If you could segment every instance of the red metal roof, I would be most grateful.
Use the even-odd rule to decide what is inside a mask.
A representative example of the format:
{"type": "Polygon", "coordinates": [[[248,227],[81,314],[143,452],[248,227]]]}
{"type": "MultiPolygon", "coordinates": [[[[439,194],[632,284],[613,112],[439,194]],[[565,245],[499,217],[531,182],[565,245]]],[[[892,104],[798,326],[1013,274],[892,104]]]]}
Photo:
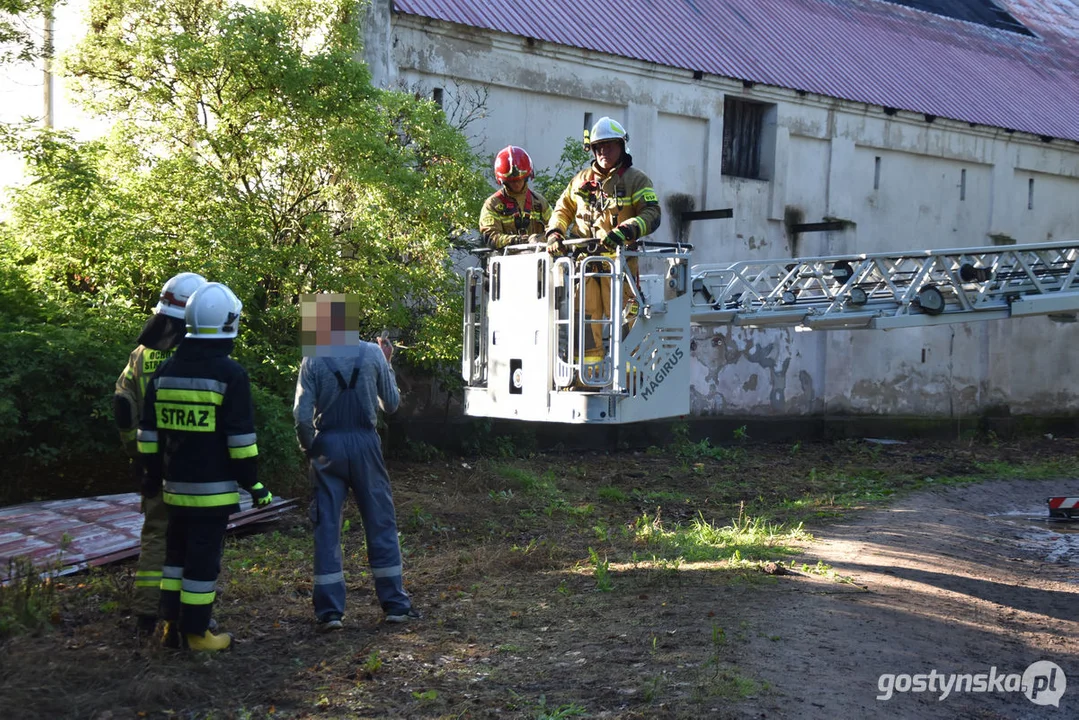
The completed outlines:
{"type": "Polygon", "coordinates": [[[996,0],[1038,37],[995,29],[878,0],[652,0],[646,3],[623,0],[589,0],[577,3],[553,0],[394,0],[395,11],[705,73],[1036,134],[1079,141],[1079,0],[996,0]]]}

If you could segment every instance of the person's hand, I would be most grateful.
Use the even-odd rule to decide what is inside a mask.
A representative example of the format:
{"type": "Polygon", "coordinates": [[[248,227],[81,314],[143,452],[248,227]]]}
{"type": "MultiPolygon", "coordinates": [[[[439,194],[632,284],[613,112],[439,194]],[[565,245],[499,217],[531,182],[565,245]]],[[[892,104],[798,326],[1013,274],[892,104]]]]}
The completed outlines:
{"type": "Polygon", "coordinates": [[[545,244],[546,240],[543,234],[535,233],[530,235],[526,238],[526,242],[530,244],[538,244],[540,245],[545,244]]]}
{"type": "Polygon", "coordinates": [[[622,247],[628,242],[628,238],[625,232],[620,226],[615,228],[606,235],[605,242],[618,247],[622,247]]]}
{"type": "Polygon", "coordinates": [[[376,340],[385,357],[386,361],[390,363],[394,350],[393,345],[386,337],[379,336],[376,340]]]}
{"type": "Polygon", "coordinates": [[[273,500],[272,494],[261,482],[257,482],[249,491],[252,497],[253,505],[257,507],[264,507],[270,504],[273,500]]]}
{"type": "Polygon", "coordinates": [[[547,248],[548,252],[565,252],[562,243],[565,238],[564,233],[557,229],[553,229],[546,232],[547,248]]]}

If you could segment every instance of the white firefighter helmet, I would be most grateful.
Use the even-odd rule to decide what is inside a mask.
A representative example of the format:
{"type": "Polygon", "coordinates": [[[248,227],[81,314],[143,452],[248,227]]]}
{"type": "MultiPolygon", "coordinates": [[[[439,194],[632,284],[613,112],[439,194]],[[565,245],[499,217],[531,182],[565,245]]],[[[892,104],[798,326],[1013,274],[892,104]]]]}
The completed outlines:
{"type": "Polygon", "coordinates": [[[590,145],[611,140],[622,140],[624,150],[628,142],[628,134],[622,125],[618,122],[609,117],[605,116],[597,121],[592,128],[588,138],[590,145]]]}
{"type": "Polygon", "coordinates": [[[191,296],[196,290],[207,282],[204,277],[196,273],[184,272],[174,276],[167,281],[161,291],[158,302],[154,309],[154,313],[181,319],[185,319],[185,307],[191,296]]]}
{"type": "Polygon", "coordinates": [[[187,338],[210,339],[235,338],[238,333],[239,320],[243,305],[230,288],[220,283],[210,282],[197,289],[186,305],[186,314],[187,338]]]}

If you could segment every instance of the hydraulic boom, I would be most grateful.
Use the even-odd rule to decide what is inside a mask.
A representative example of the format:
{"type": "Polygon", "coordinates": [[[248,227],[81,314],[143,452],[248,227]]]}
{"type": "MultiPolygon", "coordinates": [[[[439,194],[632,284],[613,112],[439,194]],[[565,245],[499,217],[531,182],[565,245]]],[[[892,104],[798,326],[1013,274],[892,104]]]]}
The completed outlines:
{"type": "Polygon", "coordinates": [[[623,423],[681,415],[689,412],[690,323],[767,327],[801,327],[809,329],[886,329],[1037,315],[1073,321],[1079,311],[1079,242],[739,262],[723,265],[691,265],[691,245],[644,242],[638,250],[601,254],[595,239],[575,241],[571,257],[554,257],[538,244],[513,246],[466,273],[463,364],[467,415],[575,423],[623,423]]]}

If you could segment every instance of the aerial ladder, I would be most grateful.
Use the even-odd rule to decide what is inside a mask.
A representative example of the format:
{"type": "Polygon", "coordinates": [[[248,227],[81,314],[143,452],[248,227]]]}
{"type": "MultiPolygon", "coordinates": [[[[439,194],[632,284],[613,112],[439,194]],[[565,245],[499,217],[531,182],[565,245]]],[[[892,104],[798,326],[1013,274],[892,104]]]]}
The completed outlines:
{"type": "Polygon", "coordinates": [[[1045,314],[1060,321],[1074,321],[1079,310],[1079,243],[1071,242],[734,262],[727,264],[692,265],[692,245],[652,242],[645,238],[638,248],[605,255],[596,239],[571,240],[569,256],[551,256],[543,245],[516,245],[466,272],[462,373],[465,383],[464,408],[467,415],[536,421],[619,424],[689,414],[690,324],[721,324],[749,327],[793,327],[810,330],[893,329],[1045,314]],[[603,283],[610,289],[604,317],[588,317],[589,298],[603,283]],[[603,337],[602,360],[581,351],[590,333],[603,337]]]}

